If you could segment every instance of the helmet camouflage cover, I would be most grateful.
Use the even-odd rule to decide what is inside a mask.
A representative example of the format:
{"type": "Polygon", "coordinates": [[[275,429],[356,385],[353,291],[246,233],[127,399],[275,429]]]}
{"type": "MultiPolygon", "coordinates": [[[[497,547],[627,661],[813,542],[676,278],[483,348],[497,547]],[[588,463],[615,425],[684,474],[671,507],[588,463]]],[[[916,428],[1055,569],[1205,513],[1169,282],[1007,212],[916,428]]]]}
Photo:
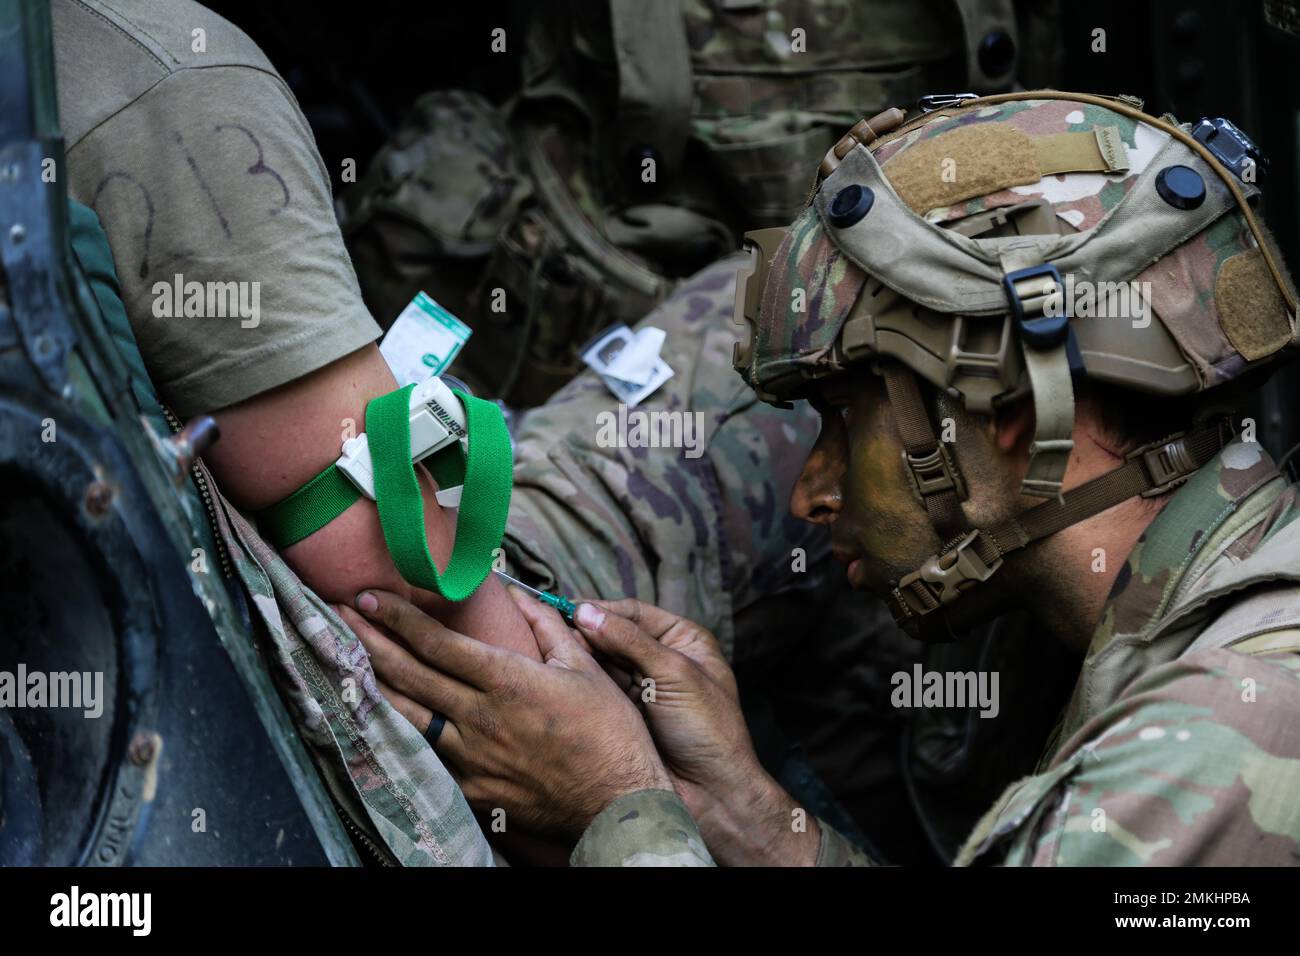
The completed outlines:
{"type": "Polygon", "coordinates": [[[966,365],[964,354],[990,355],[970,347],[972,338],[1002,345],[1011,318],[1003,261],[1054,265],[1060,275],[1113,287],[1135,281],[1149,293],[1151,324],[1082,315],[1070,323],[1089,377],[1152,393],[1185,394],[1219,385],[1295,342],[1294,295],[1278,264],[1280,257],[1236,193],[1250,201],[1259,191],[1173,136],[1170,125],[1118,102],[1051,92],[990,97],[960,109],[928,114],[866,146],[856,145],[820,185],[812,202],[787,230],[756,236],[770,245],[742,308],[754,324],[750,343],[737,348],[737,370],[769,402],[798,397],[811,379],[834,373],[871,353],[898,358],[936,386],[957,389],[976,412],[1020,386],[1013,349],[1008,349],[997,390],[986,382],[993,365],[966,365]],[[1194,179],[1183,210],[1161,198],[1161,172],[1172,166],[1188,166],[1200,181],[1199,203],[1194,179]],[[872,204],[855,222],[837,228],[832,206],[850,185],[870,189],[872,204]],[[1047,235],[1019,236],[1009,223],[1028,231],[1043,223],[1043,209],[1050,210],[1047,235]]]}
{"type": "MultiPolygon", "coordinates": [[[[1066,509],[1061,483],[1072,445],[1074,382],[1082,377],[1140,392],[1175,396],[1203,392],[1272,362],[1296,346],[1295,294],[1275,246],[1250,208],[1258,192],[1254,146],[1224,120],[1183,126],[1145,114],[1128,99],[1037,90],[950,103],[905,123],[898,109],[859,123],[825,156],[809,205],[788,229],[749,233],[750,266],[738,286],[736,318],[748,331],[734,352],[737,369],[763,400],[779,403],[803,396],[816,381],[867,361],[885,376],[916,487],[942,537],[966,527],[955,502],[966,494],[948,450],[935,442],[914,382],[921,378],[981,414],[1026,393],[1035,401],[1036,426],[1023,493],[1044,498],[1059,512],[1039,530],[1081,520],[1081,507],[1066,509]]],[[[1210,446],[1202,441],[1193,454],[1166,444],[1141,493],[1165,490],[1185,477],[1210,446]]],[[[956,597],[956,587],[935,589],[944,604],[956,597]]],[[[1000,564],[1001,551],[989,546],[984,556],[1000,564]]]]}

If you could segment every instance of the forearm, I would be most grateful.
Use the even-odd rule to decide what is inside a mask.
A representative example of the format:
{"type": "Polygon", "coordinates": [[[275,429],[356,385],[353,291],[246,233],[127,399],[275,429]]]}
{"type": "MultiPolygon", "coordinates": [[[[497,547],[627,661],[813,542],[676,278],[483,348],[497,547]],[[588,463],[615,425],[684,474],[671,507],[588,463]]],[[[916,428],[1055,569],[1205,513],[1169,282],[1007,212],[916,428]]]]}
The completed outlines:
{"type": "Polygon", "coordinates": [[[821,836],[818,819],[808,814],[774,779],[758,766],[740,783],[730,787],[716,798],[709,796],[696,800],[694,809],[696,821],[708,847],[720,864],[726,866],[811,866],[817,862],[821,836]]]}
{"type": "MultiPolygon", "coordinates": [[[[216,413],[223,437],[204,458],[226,494],[239,507],[252,512],[274,503],[307,482],[337,458],[345,434],[363,432],[366,403],[398,387],[377,349],[371,345],[302,379],[216,413]]],[[[540,659],[533,635],[502,586],[491,575],[471,598],[456,605],[404,582],[389,556],[373,502],[362,499],[325,527],[282,551],[283,557],[308,586],[327,602],[352,604],[358,592],[372,587],[402,594],[453,629],[540,659]]],[[[422,467],[417,467],[425,502],[425,527],[431,555],[439,567],[445,567],[454,541],[455,517],[436,505],[434,484],[422,467]]]]}
{"type": "Polygon", "coordinates": [[[871,866],[877,864],[858,847],[823,821],[809,814],[771,777],[759,770],[765,779],[746,790],[738,790],[726,806],[708,807],[700,812],[698,823],[708,847],[720,864],[726,866],[815,866],[822,867],[871,866]]]}
{"type": "Polygon", "coordinates": [[[708,866],[715,860],[722,866],[868,866],[873,861],[833,830],[809,816],[806,828],[797,824],[794,801],[769,777],[770,785],[736,797],[728,812],[710,813],[708,822],[693,819],[679,797],[672,791],[648,789],[624,795],[605,808],[586,829],[569,861],[573,866],[708,866]]]}

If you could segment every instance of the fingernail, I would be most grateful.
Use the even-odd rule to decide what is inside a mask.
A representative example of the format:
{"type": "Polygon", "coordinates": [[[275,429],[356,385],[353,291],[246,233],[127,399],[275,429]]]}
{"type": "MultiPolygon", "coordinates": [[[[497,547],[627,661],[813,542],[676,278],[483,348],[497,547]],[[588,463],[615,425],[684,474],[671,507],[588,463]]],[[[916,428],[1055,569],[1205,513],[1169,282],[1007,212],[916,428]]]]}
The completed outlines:
{"type": "Polygon", "coordinates": [[[582,602],[578,607],[575,614],[575,621],[580,627],[590,630],[598,630],[605,620],[605,613],[594,605],[582,602]]]}
{"type": "Polygon", "coordinates": [[[355,602],[357,609],[365,613],[371,613],[377,610],[378,606],[378,602],[375,596],[369,592],[362,592],[357,597],[355,602]]]}

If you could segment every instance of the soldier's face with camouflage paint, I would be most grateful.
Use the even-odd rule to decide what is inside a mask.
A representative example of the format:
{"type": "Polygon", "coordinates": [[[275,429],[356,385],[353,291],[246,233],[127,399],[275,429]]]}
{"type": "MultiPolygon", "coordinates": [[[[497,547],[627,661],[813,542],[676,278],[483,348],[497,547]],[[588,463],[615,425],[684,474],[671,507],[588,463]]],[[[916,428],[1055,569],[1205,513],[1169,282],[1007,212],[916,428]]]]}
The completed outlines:
{"type": "MultiPolygon", "coordinates": [[[[825,382],[811,400],[822,416],[822,429],[791,495],[791,512],[798,518],[829,527],[834,557],[846,565],[851,586],[882,595],[939,549],[942,543],[914,492],[903,461],[903,447],[882,378],[863,369],[825,382]]],[[[956,438],[952,448],[971,494],[962,507],[968,520],[978,528],[995,524],[1024,506],[1016,489],[1026,467],[1033,420],[1027,402],[1017,414],[1000,420],[954,410],[956,438]]]]}
{"type": "Polygon", "coordinates": [[[827,381],[812,400],[822,416],[821,433],[791,494],[791,513],[804,520],[824,525],[830,530],[834,557],[846,565],[848,578],[853,588],[884,594],[895,581],[937,550],[941,544],[922,505],[913,494],[902,460],[903,449],[885,393],[883,379],[864,370],[827,381]]]}
{"type": "MultiPolygon", "coordinates": [[[[822,414],[822,429],[791,495],[791,512],[797,517],[829,528],[834,557],[846,564],[850,585],[883,597],[906,574],[921,566],[942,544],[907,477],[896,421],[881,378],[863,369],[824,383],[812,402],[822,414]]],[[[1084,648],[1115,575],[1082,574],[1077,557],[1096,547],[1125,555],[1166,499],[1134,499],[1115,511],[1071,527],[1033,550],[1010,557],[994,584],[962,600],[965,623],[980,621],[1012,604],[1048,606],[1044,613],[1063,617],[1051,630],[1073,645],[1084,648]]],[[[991,527],[1039,501],[1019,495],[1019,484],[1026,471],[1034,427],[1032,403],[1022,399],[991,417],[950,409],[955,426],[953,450],[970,494],[961,508],[973,527],[991,527]]],[[[1066,476],[1066,491],[1123,464],[1122,455],[1110,446],[1094,405],[1086,399],[1076,405],[1075,453],[1066,476]]]]}

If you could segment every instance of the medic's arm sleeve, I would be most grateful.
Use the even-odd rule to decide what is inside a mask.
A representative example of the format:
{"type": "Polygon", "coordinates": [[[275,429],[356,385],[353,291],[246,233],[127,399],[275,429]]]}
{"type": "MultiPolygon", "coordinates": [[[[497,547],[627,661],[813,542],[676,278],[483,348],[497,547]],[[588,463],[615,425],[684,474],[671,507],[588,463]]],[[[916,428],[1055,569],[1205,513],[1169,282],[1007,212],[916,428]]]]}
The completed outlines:
{"type": "Polygon", "coordinates": [[[819,817],[818,824],[821,835],[816,867],[861,867],[878,865],[876,861],[819,817]]]}
{"type": "Polygon", "coordinates": [[[604,867],[639,866],[715,866],[714,862],[686,806],[674,791],[660,789],[646,789],[627,794],[615,800],[593,819],[571,854],[571,866],[604,867]]]}

